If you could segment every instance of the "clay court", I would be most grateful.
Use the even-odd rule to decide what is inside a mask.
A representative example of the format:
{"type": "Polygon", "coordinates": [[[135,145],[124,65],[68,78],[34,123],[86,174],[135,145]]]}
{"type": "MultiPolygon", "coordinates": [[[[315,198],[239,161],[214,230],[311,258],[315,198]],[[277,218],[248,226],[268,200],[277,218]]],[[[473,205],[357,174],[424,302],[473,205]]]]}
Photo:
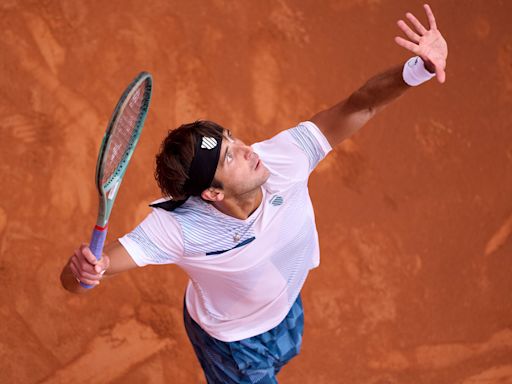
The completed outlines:
{"type": "MultiPolygon", "coordinates": [[[[109,227],[111,241],[133,229],[151,211],[147,204],[161,196],[153,177],[155,154],[167,130],[197,119],[210,119],[230,128],[247,143],[264,140],[348,96],[371,76],[412,56],[392,40],[400,32],[395,23],[409,10],[425,21],[421,1],[392,0],[152,1],[1,1],[1,37],[0,169],[2,184],[0,191],[0,382],[57,384],[206,383],[183,327],[182,306],[187,276],[175,266],[144,267],[112,278],[85,295],[72,295],[61,287],[58,275],[75,248],[88,240],[98,212],[94,175],[98,147],[113,108],[125,85],[142,69],[152,73],[154,80],[153,100],[144,130],[118,196],[109,227]]],[[[280,383],[447,384],[512,383],[512,26],[512,1],[447,1],[435,0],[430,3],[449,46],[446,84],[434,80],[407,93],[329,155],[310,178],[310,193],[315,209],[321,248],[321,266],[311,272],[302,293],[305,315],[305,332],[302,352],[278,376],[280,383]]]]}

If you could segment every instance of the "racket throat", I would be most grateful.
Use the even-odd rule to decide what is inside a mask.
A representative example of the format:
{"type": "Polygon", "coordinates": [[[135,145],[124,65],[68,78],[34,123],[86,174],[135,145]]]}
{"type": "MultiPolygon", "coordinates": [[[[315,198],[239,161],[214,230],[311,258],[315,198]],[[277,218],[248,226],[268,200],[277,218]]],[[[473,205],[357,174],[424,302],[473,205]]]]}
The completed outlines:
{"type": "Polygon", "coordinates": [[[109,200],[113,200],[116,196],[120,184],[120,180],[117,180],[113,186],[108,192],[107,195],[107,199],[109,200]]]}

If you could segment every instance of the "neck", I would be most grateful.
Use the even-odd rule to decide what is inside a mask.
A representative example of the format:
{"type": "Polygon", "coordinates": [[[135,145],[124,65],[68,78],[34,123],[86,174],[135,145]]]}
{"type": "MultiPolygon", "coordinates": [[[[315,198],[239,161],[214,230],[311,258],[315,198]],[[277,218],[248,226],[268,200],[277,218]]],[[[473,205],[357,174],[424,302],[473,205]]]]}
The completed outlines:
{"type": "Polygon", "coordinates": [[[225,198],[221,201],[215,202],[212,203],[214,207],[224,214],[243,220],[247,219],[260,205],[263,197],[262,188],[260,187],[255,190],[243,195],[229,197],[225,198]]]}

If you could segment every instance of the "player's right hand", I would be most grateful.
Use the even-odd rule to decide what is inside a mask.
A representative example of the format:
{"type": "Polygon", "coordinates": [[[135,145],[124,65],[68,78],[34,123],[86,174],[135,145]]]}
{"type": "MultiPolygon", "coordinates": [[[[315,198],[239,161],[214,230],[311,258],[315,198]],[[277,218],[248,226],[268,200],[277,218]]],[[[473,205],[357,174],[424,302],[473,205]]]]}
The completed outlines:
{"type": "Polygon", "coordinates": [[[107,255],[103,255],[101,259],[97,260],[87,244],[82,244],[79,249],[75,250],[74,254],[70,259],[69,266],[77,281],[89,285],[98,285],[110,263],[110,259],[107,255]]]}

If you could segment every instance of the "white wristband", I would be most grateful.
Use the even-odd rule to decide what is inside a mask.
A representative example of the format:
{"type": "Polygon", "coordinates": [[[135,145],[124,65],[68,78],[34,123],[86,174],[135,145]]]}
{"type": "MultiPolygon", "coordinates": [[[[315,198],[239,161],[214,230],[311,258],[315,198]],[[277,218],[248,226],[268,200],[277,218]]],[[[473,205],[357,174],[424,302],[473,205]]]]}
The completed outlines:
{"type": "Polygon", "coordinates": [[[416,56],[411,58],[406,62],[404,66],[402,75],[404,80],[408,85],[412,86],[416,86],[421,84],[431,79],[436,75],[431,73],[424,67],[424,61],[418,56],[416,56]]]}

